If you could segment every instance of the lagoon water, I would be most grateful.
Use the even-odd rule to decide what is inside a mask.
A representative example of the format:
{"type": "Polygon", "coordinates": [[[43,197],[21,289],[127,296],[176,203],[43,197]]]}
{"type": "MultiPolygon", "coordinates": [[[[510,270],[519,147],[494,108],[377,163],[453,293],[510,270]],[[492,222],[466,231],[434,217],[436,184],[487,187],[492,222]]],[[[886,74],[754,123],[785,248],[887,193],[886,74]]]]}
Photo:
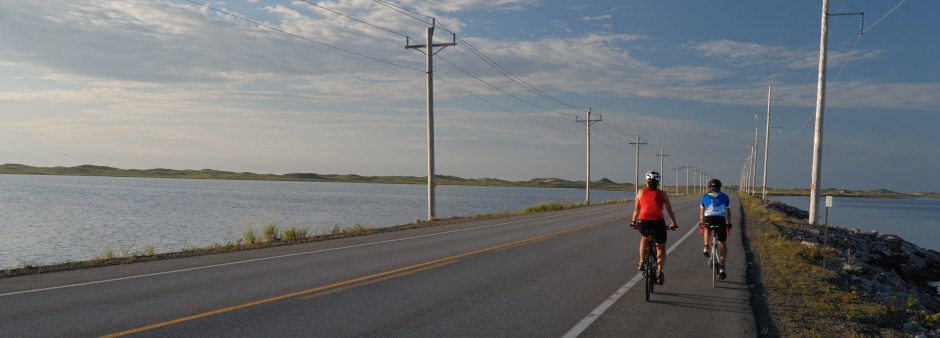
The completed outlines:
{"type": "MultiPolygon", "coordinates": [[[[265,224],[277,223],[281,229],[292,226],[308,229],[310,234],[331,229],[335,226],[350,227],[356,224],[381,227],[404,224],[427,217],[426,185],[414,185],[167,179],[17,175],[0,175],[0,269],[17,267],[25,263],[54,263],[95,258],[110,250],[117,255],[140,253],[152,245],[158,253],[234,242],[241,238],[245,229],[261,230],[265,224]]],[[[518,209],[545,202],[578,202],[584,199],[583,189],[438,186],[436,190],[436,215],[441,218],[518,209]]],[[[591,190],[592,204],[611,199],[633,198],[633,192],[591,190]]]]}
{"type": "MultiPolygon", "coordinates": [[[[876,230],[881,234],[896,234],[907,241],[922,247],[940,251],[940,199],[918,198],[914,199],[854,198],[842,197],[833,197],[833,205],[829,210],[829,225],[846,228],[855,228],[865,232],[876,230]]],[[[809,197],[803,196],[769,196],[768,199],[776,200],[804,210],[809,210],[809,197]]],[[[826,210],[824,197],[820,197],[819,224],[824,223],[826,210]]]]}

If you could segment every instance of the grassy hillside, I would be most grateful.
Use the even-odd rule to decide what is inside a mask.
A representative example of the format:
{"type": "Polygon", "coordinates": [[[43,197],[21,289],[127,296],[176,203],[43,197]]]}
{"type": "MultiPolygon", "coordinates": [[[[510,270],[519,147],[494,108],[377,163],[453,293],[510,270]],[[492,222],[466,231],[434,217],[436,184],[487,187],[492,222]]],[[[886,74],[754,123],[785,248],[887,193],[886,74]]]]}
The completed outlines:
{"type": "MultiPolygon", "coordinates": [[[[122,169],[104,166],[84,165],[73,167],[35,167],[19,164],[5,164],[0,166],[0,174],[58,175],[77,176],[145,177],[152,178],[205,179],[293,181],[326,182],[405,184],[426,184],[426,177],[404,176],[363,176],[352,174],[345,174],[291,173],[282,175],[268,174],[259,174],[248,172],[228,172],[209,169],[195,170],[180,170],[159,168],[155,169],[122,169]]],[[[438,185],[506,186],[517,187],[545,187],[568,188],[584,188],[584,181],[571,181],[555,178],[538,178],[526,181],[508,181],[491,178],[479,178],[471,179],[445,175],[435,175],[438,185]]],[[[625,183],[621,184],[604,178],[593,182],[591,188],[613,190],[634,190],[634,185],[625,183]]]]}

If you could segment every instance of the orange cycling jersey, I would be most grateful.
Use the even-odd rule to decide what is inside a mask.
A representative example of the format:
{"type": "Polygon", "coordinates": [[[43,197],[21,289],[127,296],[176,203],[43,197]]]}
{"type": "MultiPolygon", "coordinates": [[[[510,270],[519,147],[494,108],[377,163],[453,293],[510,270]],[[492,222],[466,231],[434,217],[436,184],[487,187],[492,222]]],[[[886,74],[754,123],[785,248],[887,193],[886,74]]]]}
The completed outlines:
{"type": "Polygon", "coordinates": [[[662,190],[652,190],[648,188],[643,188],[643,192],[641,195],[639,200],[640,210],[638,218],[640,220],[665,220],[662,210],[665,200],[662,190]]]}

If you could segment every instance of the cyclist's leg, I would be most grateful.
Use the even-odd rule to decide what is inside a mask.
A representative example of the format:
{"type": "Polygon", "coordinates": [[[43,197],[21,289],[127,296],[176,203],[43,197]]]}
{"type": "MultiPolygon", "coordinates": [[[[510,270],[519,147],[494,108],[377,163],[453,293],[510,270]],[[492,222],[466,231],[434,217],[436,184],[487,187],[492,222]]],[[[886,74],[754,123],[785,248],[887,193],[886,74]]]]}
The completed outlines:
{"type": "Polygon", "coordinates": [[[720,217],[718,223],[720,228],[716,229],[716,234],[719,245],[719,260],[720,266],[724,267],[725,261],[726,261],[727,251],[726,241],[727,239],[727,226],[724,222],[723,217],[720,217]]]}
{"type": "Polygon", "coordinates": [[[707,257],[710,255],[710,247],[713,234],[713,230],[712,230],[707,227],[707,222],[706,225],[703,238],[704,238],[704,244],[703,255],[707,257]]]}
{"type": "Polygon", "coordinates": [[[666,225],[664,220],[659,220],[650,222],[657,247],[657,266],[659,271],[663,271],[666,259],[666,255],[665,244],[667,240],[667,234],[666,225]]]}
{"type": "MultiPolygon", "coordinates": [[[[705,242],[705,250],[710,252],[711,248],[710,247],[712,243],[712,239],[717,235],[715,230],[709,228],[723,221],[723,217],[709,216],[705,216],[704,221],[706,229],[707,234],[705,242]]],[[[720,240],[721,236],[718,236],[719,241],[720,240]]]]}
{"type": "Polygon", "coordinates": [[[656,280],[657,284],[662,285],[664,284],[664,270],[666,259],[666,246],[667,234],[665,221],[661,219],[656,226],[654,232],[656,236],[657,256],[657,261],[658,271],[656,280]]]}
{"type": "Polygon", "coordinates": [[[707,220],[703,222],[705,224],[704,228],[703,237],[703,247],[704,245],[703,253],[706,257],[708,256],[710,241],[711,243],[711,230],[707,228],[708,223],[707,220]]]}
{"type": "Polygon", "coordinates": [[[637,223],[637,229],[641,236],[639,242],[639,250],[638,252],[639,262],[637,266],[637,270],[642,269],[642,265],[646,254],[646,249],[647,241],[644,235],[645,230],[647,226],[646,222],[639,220],[637,223]]]}

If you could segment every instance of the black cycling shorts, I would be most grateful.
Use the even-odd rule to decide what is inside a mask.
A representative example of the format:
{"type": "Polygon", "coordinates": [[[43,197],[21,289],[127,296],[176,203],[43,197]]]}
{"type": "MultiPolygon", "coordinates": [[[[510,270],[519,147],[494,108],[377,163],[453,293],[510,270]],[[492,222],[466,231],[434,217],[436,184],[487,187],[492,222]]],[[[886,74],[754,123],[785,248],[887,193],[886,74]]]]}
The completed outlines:
{"type": "Polygon", "coordinates": [[[704,221],[707,231],[708,225],[717,225],[718,227],[715,233],[719,242],[725,242],[727,238],[727,227],[725,221],[726,216],[705,216],[704,221]]]}
{"type": "Polygon", "coordinates": [[[667,229],[666,225],[665,220],[638,220],[637,224],[637,228],[641,235],[645,233],[648,228],[652,233],[653,236],[657,244],[662,244],[666,243],[667,239],[667,229]]]}

